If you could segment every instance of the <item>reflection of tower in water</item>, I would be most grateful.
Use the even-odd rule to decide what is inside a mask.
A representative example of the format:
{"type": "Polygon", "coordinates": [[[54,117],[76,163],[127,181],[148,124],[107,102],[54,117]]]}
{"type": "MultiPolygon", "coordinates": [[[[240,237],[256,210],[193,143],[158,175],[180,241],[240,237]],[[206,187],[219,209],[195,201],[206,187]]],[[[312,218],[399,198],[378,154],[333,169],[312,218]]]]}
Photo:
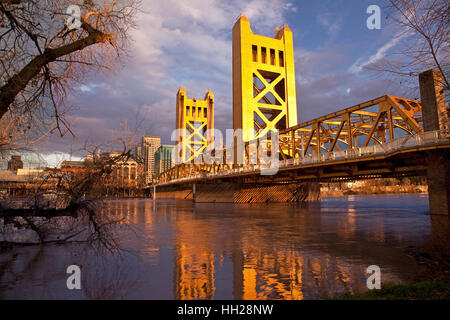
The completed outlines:
{"type": "Polygon", "coordinates": [[[353,234],[356,221],[352,209],[347,216],[340,216],[339,226],[346,226],[345,232],[328,232],[329,228],[327,222],[322,220],[320,214],[299,214],[298,207],[295,214],[289,214],[284,206],[279,212],[272,212],[266,215],[257,208],[239,208],[239,224],[225,214],[220,224],[208,218],[209,214],[204,214],[196,208],[195,215],[186,214],[178,215],[175,221],[176,235],[174,281],[174,299],[213,299],[216,292],[215,276],[219,273],[226,272],[213,262],[222,256],[232,259],[233,287],[233,299],[273,299],[294,300],[333,296],[340,293],[365,289],[366,267],[375,259],[379,259],[377,250],[362,260],[355,258],[355,245],[349,245],[349,238],[353,234]],[[233,230],[232,240],[224,241],[220,236],[224,230],[233,230]],[[276,221],[271,217],[276,213],[276,221]],[[312,231],[316,235],[308,236],[312,231]]]}
{"type": "Polygon", "coordinates": [[[235,299],[253,300],[258,299],[269,299],[298,300],[311,297],[336,293],[358,286],[359,276],[364,274],[363,266],[348,263],[343,259],[334,257],[326,253],[308,252],[293,248],[281,248],[277,250],[264,251],[258,248],[247,247],[243,252],[233,253],[234,277],[234,290],[233,295],[235,299]]]}
{"type": "MultiPolygon", "coordinates": [[[[322,222],[319,215],[291,215],[279,212],[277,223],[266,223],[252,224],[251,228],[246,228],[241,232],[236,232],[240,246],[234,248],[232,256],[234,285],[233,294],[234,299],[272,299],[295,300],[321,296],[328,296],[356,288],[361,288],[364,283],[365,272],[364,265],[358,262],[349,260],[345,249],[337,255],[333,252],[337,249],[336,243],[345,238],[341,235],[329,237],[325,236],[321,237],[323,241],[320,245],[320,249],[309,245],[307,240],[303,235],[310,232],[309,228],[313,228],[320,233],[322,222]],[[287,225],[291,231],[288,242],[285,236],[280,236],[287,225]]],[[[248,217],[262,222],[264,216],[259,213],[248,217]]],[[[351,215],[346,217],[346,224],[353,225],[353,221],[351,215]]]]}
{"type": "Polygon", "coordinates": [[[213,299],[215,290],[214,277],[214,251],[207,245],[212,242],[207,235],[209,226],[203,226],[202,221],[196,220],[182,220],[176,222],[177,243],[175,247],[174,298],[178,300],[207,299],[213,299]]]}
{"type": "Polygon", "coordinates": [[[260,251],[254,252],[247,251],[237,253],[233,255],[234,274],[234,290],[233,294],[235,299],[251,300],[260,299],[280,299],[289,300],[293,299],[297,300],[303,298],[302,288],[303,284],[302,276],[303,268],[302,256],[296,256],[296,251],[284,251],[273,254],[264,254],[260,251]]]}

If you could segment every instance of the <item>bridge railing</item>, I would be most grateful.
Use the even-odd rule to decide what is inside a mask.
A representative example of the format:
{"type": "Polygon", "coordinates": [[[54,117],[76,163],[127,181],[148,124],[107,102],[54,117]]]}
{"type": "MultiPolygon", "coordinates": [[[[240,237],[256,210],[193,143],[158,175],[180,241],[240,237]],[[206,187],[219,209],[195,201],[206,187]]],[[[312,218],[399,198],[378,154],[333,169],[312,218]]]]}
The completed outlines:
{"type": "Polygon", "coordinates": [[[413,147],[418,147],[428,145],[435,145],[444,142],[448,142],[450,139],[449,135],[440,131],[430,131],[417,134],[412,136],[408,135],[394,139],[385,143],[381,144],[372,145],[364,147],[360,147],[355,150],[348,150],[336,151],[325,154],[306,156],[302,158],[288,159],[280,161],[280,167],[286,167],[291,166],[312,164],[321,162],[349,160],[358,158],[362,158],[388,154],[397,151],[404,149],[409,149],[413,147]]]}
{"type": "Polygon", "coordinates": [[[280,161],[246,165],[213,173],[197,173],[192,175],[171,180],[165,182],[178,183],[201,179],[222,177],[247,173],[253,173],[264,169],[275,168],[283,168],[297,166],[303,166],[321,163],[359,159],[384,155],[406,149],[410,149],[423,146],[432,145],[446,144],[450,143],[450,134],[439,131],[430,131],[412,135],[408,135],[396,138],[385,143],[372,145],[350,150],[335,151],[330,153],[293,158],[280,161]]]}

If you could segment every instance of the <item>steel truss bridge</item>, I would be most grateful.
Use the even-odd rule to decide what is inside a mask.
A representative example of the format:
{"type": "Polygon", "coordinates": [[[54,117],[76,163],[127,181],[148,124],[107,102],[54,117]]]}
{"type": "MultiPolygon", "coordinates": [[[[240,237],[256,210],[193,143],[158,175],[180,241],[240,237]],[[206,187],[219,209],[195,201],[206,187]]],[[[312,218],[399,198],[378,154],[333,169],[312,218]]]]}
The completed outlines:
{"type": "Polygon", "coordinates": [[[421,102],[388,95],[338,111],[280,131],[278,135],[278,151],[271,150],[270,138],[268,141],[268,153],[277,152],[276,163],[271,162],[251,164],[249,160],[253,155],[259,158],[260,147],[258,140],[245,143],[245,163],[240,165],[211,163],[193,164],[181,164],[174,167],[160,175],[158,186],[173,186],[203,182],[226,181],[238,181],[242,183],[272,184],[277,183],[284,184],[311,181],[337,181],[369,178],[426,175],[428,152],[434,150],[448,150],[450,146],[450,136],[448,132],[440,131],[424,131],[421,102]],[[263,174],[274,167],[279,169],[273,176],[263,174]],[[252,143],[256,144],[256,150],[250,147],[252,143]]]}
{"type": "Polygon", "coordinates": [[[419,82],[421,102],[409,99],[387,95],[299,124],[297,120],[297,110],[292,32],[287,25],[277,30],[274,38],[253,34],[247,17],[239,16],[232,29],[233,113],[234,145],[229,149],[205,150],[221,144],[212,137],[204,137],[200,129],[204,128],[213,129],[213,96],[206,94],[205,101],[186,99],[183,87],[177,95],[177,129],[191,129],[189,135],[178,138],[182,159],[186,159],[183,153],[187,146],[191,151],[198,151],[193,160],[176,166],[160,174],[158,183],[152,186],[155,199],[157,186],[162,198],[192,199],[197,202],[280,202],[315,201],[320,199],[320,188],[317,182],[326,181],[419,175],[427,175],[429,190],[430,213],[450,215],[450,170],[449,163],[450,151],[450,110],[446,104],[442,75],[436,70],[428,70],[419,74],[419,82]],[[190,140],[193,136],[202,138],[199,146],[190,140]],[[202,123],[198,129],[189,123],[193,121],[202,123]],[[242,137],[238,135],[237,130],[242,130],[242,137]]]}

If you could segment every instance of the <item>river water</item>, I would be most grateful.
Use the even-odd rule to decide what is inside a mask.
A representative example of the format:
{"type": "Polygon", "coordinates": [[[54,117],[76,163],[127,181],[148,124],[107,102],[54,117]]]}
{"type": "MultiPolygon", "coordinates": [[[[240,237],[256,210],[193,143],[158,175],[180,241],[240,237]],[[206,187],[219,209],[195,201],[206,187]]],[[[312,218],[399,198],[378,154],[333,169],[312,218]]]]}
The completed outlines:
{"type": "Polygon", "coordinates": [[[195,204],[190,201],[160,200],[107,200],[108,211],[113,215],[126,216],[126,222],[117,227],[116,235],[122,249],[120,256],[100,252],[81,244],[74,244],[16,247],[0,254],[0,299],[321,299],[345,292],[359,291],[366,289],[367,267],[374,264],[381,267],[381,283],[405,281],[417,273],[417,263],[405,253],[405,247],[422,245],[430,233],[430,218],[427,214],[428,200],[426,195],[383,195],[363,196],[325,197],[320,203],[306,204],[195,204]],[[68,290],[66,284],[69,275],[65,271],[69,265],[81,266],[81,290],[68,290]]]}

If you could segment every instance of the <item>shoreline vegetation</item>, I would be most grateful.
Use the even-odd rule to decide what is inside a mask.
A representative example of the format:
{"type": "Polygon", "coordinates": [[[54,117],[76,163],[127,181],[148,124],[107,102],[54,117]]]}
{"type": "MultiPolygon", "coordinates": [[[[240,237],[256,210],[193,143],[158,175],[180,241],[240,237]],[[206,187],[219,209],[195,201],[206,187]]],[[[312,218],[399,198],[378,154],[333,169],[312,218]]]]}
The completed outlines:
{"type": "Polygon", "coordinates": [[[425,177],[407,177],[403,178],[391,178],[353,181],[328,183],[322,183],[320,192],[322,197],[334,197],[351,195],[392,194],[424,194],[428,193],[428,187],[425,177]]]}
{"type": "Polygon", "coordinates": [[[15,246],[22,246],[69,243],[85,243],[95,247],[115,251],[117,247],[111,228],[123,219],[112,218],[107,214],[101,214],[104,207],[102,200],[92,199],[79,200],[61,208],[57,208],[56,204],[49,201],[44,197],[40,197],[35,203],[28,203],[21,201],[16,201],[0,202],[0,253],[15,246]]]}
{"type": "Polygon", "coordinates": [[[390,283],[383,285],[381,289],[377,290],[377,289],[365,292],[356,293],[352,294],[346,293],[336,298],[340,300],[450,300],[450,279],[446,276],[441,278],[428,280],[410,281],[402,283],[390,283]]]}
{"type": "Polygon", "coordinates": [[[345,293],[332,297],[326,297],[326,299],[351,300],[450,300],[450,239],[448,235],[448,229],[441,233],[433,235],[420,247],[409,247],[404,250],[406,254],[410,256],[415,260],[419,267],[418,273],[411,279],[406,281],[395,283],[385,283],[381,282],[381,289],[368,290],[363,292],[345,293]]]}

